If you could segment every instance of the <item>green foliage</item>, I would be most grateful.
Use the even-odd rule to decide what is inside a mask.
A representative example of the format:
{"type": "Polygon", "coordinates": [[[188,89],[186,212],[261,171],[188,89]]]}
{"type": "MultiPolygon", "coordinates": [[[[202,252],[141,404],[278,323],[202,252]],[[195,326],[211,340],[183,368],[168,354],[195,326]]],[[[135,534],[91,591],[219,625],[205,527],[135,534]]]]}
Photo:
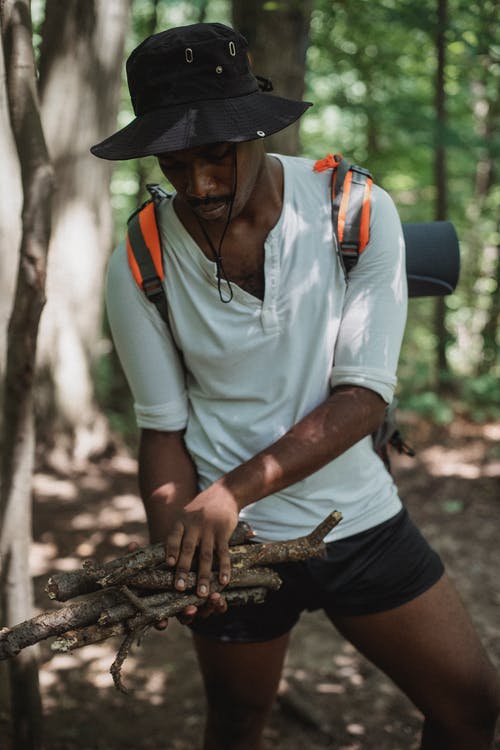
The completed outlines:
{"type": "Polygon", "coordinates": [[[462,398],[462,402],[466,407],[467,414],[476,421],[481,422],[500,419],[500,382],[497,376],[493,374],[487,374],[477,377],[473,377],[464,379],[461,392],[462,398]]]}
{"type": "MultiPolygon", "coordinates": [[[[489,374],[476,377],[467,377],[453,382],[453,390],[446,396],[438,394],[435,390],[427,389],[421,387],[412,388],[411,383],[402,381],[397,403],[401,409],[413,411],[418,413],[437,424],[448,424],[453,421],[454,415],[459,413],[474,421],[481,423],[500,419],[500,383],[496,376],[489,374]]],[[[417,376],[421,367],[420,363],[415,368],[417,376]]]]}
{"type": "Polygon", "coordinates": [[[444,425],[453,422],[454,410],[452,403],[448,400],[440,396],[434,391],[427,390],[420,393],[414,393],[400,399],[399,404],[401,408],[416,412],[420,414],[436,424],[440,424],[444,425]]]}
{"type": "MultiPolygon", "coordinates": [[[[454,389],[475,402],[474,392],[459,386],[482,371],[483,354],[487,356],[493,380],[500,376],[495,319],[494,295],[498,293],[499,233],[498,212],[500,194],[487,173],[498,160],[500,145],[498,94],[500,78],[500,47],[498,37],[499,5],[491,1],[466,3],[461,0],[450,0],[446,45],[445,89],[448,119],[445,129],[437,131],[435,104],[437,2],[429,0],[416,4],[407,0],[383,0],[376,4],[366,0],[317,0],[312,22],[306,97],[315,102],[302,126],[303,153],[314,158],[338,150],[371,169],[377,182],[387,189],[395,199],[403,221],[430,221],[435,217],[436,194],[434,168],[434,147],[437,139],[446,146],[447,164],[448,214],[456,227],[461,246],[462,268],[460,284],[455,294],[446,299],[447,352],[454,389]]],[[[443,418],[444,411],[424,394],[433,391],[437,376],[435,362],[437,342],[434,332],[434,300],[411,301],[399,373],[402,397],[414,393],[422,407],[439,412],[438,418],[443,418]]]]}
{"type": "MultiPolygon", "coordinates": [[[[448,213],[460,237],[462,268],[458,290],[446,300],[448,386],[454,400],[435,395],[437,341],[434,326],[434,300],[411,300],[399,372],[401,403],[445,423],[457,408],[477,418],[490,418],[498,412],[500,368],[494,298],[498,293],[498,265],[500,188],[493,183],[493,165],[499,163],[500,147],[499,97],[500,73],[499,14],[496,0],[448,0],[445,82],[447,118],[446,127],[437,130],[435,108],[437,0],[379,0],[315,0],[307,61],[306,98],[315,103],[302,122],[303,155],[317,158],[337,150],[371,169],[377,181],[393,195],[403,221],[429,221],[435,217],[436,193],[434,150],[437,140],[446,146],[447,164],[448,213]]],[[[135,0],[127,48],[128,52],[150,33],[167,27],[201,20],[230,22],[230,2],[226,0],[135,0]]],[[[154,158],[118,163],[113,175],[112,198],[115,211],[117,241],[122,240],[127,216],[146,198],[145,182],[164,181],[154,158]]],[[[114,414],[129,413],[119,405],[125,396],[121,386],[113,392],[114,369],[104,370],[107,398],[115,401],[114,414]]],[[[133,116],[124,79],[119,126],[124,126],[133,116]]]]}
{"type": "Polygon", "coordinates": [[[38,64],[41,41],[41,33],[45,12],[45,0],[31,0],[31,12],[33,35],[33,46],[35,54],[35,58],[36,64],[38,64]]]}

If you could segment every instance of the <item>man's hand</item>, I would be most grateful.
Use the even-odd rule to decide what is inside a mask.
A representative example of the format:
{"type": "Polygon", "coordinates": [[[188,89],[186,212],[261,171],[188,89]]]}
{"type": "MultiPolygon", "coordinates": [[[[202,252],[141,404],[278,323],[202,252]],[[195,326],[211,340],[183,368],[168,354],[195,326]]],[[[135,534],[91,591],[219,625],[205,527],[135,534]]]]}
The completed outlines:
{"type": "Polygon", "coordinates": [[[184,443],[183,432],[158,432],[150,430],[142,430],[139,457],[139,481],[148,521],[151,543],[162,542],[166,545],[166,563],[176,569],[175,584],[177,591],[186,591],[186,576],[190,569],[196,551],[199,559],[194,563],[198,573],[197,595],[204,597],[209,597],[209,586],[214,554],[218,557],[219,581],[224,587],[230,580],[230,563],[228,544],[230,537],[237,525],[239,508],[234,495],[221,481],[215,483],[202,492],[198,492],[196,470],[184,443]]]}
{"type": "Polygon", "coordinates": [[[206,618],[212,615],[217,615],[224,614],[228,609],[227,603],[223,595],[218,592],[214,592],[207,597],[207,601],[203,606],[197,607],[193,605],[188,606],[177,618],[181,624],[187,625],[191,623],[196,616],[206,618]]]}
{"type": "Polygon", "coordinates": [[[219,572],[218,577],[221,585],[227,585],[230,578],[229,540],[238,522],[238,506],[230,492],[219,483],[215,483],[182,506],[174,502],[163,508],[168,528],[166,540],[166,562],[171,567],[176,567],[175,586],[177,590],[184,591],[186,586],[186,577],[191,568],[195,552],[198,552],[198,570],[197,595],[204,597],[210,594],[210,576],[214,559],[214,552],[217,556],[219,572]]]}
{"type": "MultiPolygon", "coordinates": [[[[180,623],[186,625],[192,622],[197,615],[205,618],[213,614],[224,614],[228,608],[227,603],[223,596],[218,592],[214,592],[208,595],[205,605],[199,607],[192,605],[187,606],[181,614],[176,617],[180,623]]],[[[165,630],[168,626],[168,619],[164,619],[155,623],[154,627],[160,631],[165,630]]],[[[127,546],[127,553],[135,552],[139,547],[138,542],[132,541],[127,546]]]]}
{"type": "Polygon", "coordinates": [[[229,539],[237,524],[239,511],[247,505],[269,496],[309,476],[320,469],[378,427],[383,418],[385,403],[377,393],[362,387],[347,385],[334,389],[329,397],[298,422],[275,442],[226,474],[203,491],[198,494],[196,470],[184,443],[183,432],[161,433],[142,431],[140,454],[140,484],[148,518],[151,541],[165,541],[167,565],[176,569],[175,588],[184,592],[187,578],[196,551],[199,556],[197,594],[201,597],[209,596],[210,574],[215,552],[219,562],[219,583],[224,586],[229,582],[230,572],[229,539]]]}

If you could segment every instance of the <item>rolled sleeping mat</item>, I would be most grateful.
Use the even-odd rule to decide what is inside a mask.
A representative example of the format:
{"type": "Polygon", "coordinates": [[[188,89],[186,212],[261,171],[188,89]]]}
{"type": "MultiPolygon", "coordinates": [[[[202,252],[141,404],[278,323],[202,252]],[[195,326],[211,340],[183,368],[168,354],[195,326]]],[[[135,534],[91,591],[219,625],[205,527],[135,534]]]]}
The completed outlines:
{"type": "Polygon", "coordinates": [[[424,223],[403,223],[403,230],[406,246],[406,271],[408,282],[408,291],[409,297],[441,296],[451,294],[455,289],[458,283],[460,267],[460,257],[458,237],[452,223],[448,221],[437,221],[424,223]]]}

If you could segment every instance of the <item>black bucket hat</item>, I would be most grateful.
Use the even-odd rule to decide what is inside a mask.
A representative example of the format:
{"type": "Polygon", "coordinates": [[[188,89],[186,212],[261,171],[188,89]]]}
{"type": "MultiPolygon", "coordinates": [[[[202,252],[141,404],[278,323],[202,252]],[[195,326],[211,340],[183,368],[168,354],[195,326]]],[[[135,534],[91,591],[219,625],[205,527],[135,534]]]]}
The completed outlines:
{"type": "Polygon", "coordinates": [[[184,149],[215,142],[238,142],[259,139],[283,129],[299,118],[312,103],[279,97],[262,91],[259,81],[249,68],[246,39],[236,31],[220,23],[206,23],[174,28],[151,36],[142,42],[131,54],[126,65],[129,90],[136,117],[130,124],[91,148],[93,155],[106,159],[122,160],[184,149]]]}

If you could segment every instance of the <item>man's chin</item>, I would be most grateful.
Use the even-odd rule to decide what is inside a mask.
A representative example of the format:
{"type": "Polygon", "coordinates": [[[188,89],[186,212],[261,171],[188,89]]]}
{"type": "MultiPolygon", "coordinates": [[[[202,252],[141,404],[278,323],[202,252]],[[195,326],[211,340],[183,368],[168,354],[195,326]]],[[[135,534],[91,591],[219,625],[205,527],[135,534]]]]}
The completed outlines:
{"type": "Polygon", "coordinates": [[[223,219],[227,217],[229,206],[228,201],[223,201],[219,203],[200,204],[196,206],[192,206],[193,211],[197,217],[205,221],[215,221],[223,219]]]}

